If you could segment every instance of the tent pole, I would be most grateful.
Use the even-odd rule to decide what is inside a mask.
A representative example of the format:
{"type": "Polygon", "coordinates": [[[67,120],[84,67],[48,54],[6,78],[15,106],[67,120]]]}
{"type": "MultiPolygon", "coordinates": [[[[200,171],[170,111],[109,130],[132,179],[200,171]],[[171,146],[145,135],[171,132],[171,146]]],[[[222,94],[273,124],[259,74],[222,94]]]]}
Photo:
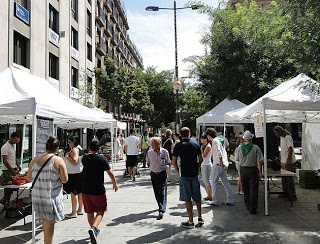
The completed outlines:
{"type": "MultiPolygon", "coordinates": [[[[36,155],[36,146],[37,128],[37,119],[36,115],[33,115],[32,132],[32,157],[35,157],[36,155]]],[[[35,212],[33,206],[32,207],[32,243],[35,243],[35,228],[36,230],[35,221],[35,212]]]]}
{"type": "Polygon", "coordinates": [[[266,116],[264,104],[262,104],[263,108],[263,132],[264,136],[263,136],[264,154],[264,175],[263,173],[264,177],[265,197],[265,215],[267,216],[269,215],[268,210],[268,190],[267,186],[268,182],[267,173],[267,131],[266,120],[266,116]]]}
{"type": "Polygon", "coordinates": [[[114,131],[113,124],[111,121],[111,159],[112,171],[114,168],[114,155],[115,157],[114,150],[114,143],[115,139],[114,136],[114,131]]]}
{"type": "Polygon", "coordinates": [[[20,165],[22,171],[23,168],[23,159],[24,143],[26,127],[26,123],[24,123],[23,126],[23,131],[21,137],[21,142],[22,140],[21,147],[21,158],[20,165]]]}
{"type": "Polygon", "coordinates": [[[224,120],[224,124],[223,135],[225,139],[226,137],[226,122],[224,120]]]}

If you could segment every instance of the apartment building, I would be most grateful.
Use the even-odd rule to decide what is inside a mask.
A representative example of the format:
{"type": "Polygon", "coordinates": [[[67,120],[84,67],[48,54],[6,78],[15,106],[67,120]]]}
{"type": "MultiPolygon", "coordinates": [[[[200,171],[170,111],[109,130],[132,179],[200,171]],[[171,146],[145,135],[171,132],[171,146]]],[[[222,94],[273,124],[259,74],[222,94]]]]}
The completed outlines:
{"type": "MultiPolygon", "coordinates": [[[[269,4],[271,4],[269,3],[275,0],[255,0],[257,4],[259,7],[263,7],[269,4]]],[[[228,2],[231,6],[236,7],[234,6],[238,3],[242,3],[246,0],[229,0],[228,2]]]]}
{"type": "Polygon", "coordinates": [[[138,50],[133,42],[132,42],[128,33],[129,27],[125,9],[124,8],[119,0],[96,0],[96,66],[104,68],[104,60],[109,57],[115,60],[117,66],[120,67],[134,68],[139,67],[143,68],[143,60],[138,50]]]}
{"type": "MultiPolygon", "coordinates": [[[[119,68],[124,67],[128,69],[133,68],[143,68],[143,59],[134,43],[132,42],[128,33],[129,27],[126,12],[122,3],[118,0],[96,0],[95,18],[96,38],[96,67],[100,68],[104,68],[104,63],[105,59],[110,58],[114,59],[116,64],[119,68]]],[[[122,112],[121,107],[114,107],[109,101],[101,101],[101,98],[98,103],[108,112],[114,113],[115,117],[123,121],[128,123],[128,127],[139,128],[144,122],[139,115],[133,114],[127,114],[122,112]]]]}
{"type": "Polygon", "coordinates": [[[2,2],[0,10],[0,44],[2,48],[0,50],[0,70],[4,70],[7,66],[17,66],[26,71],[46,79],[61,92],[67,96],[81,103],[85,102],[90,103],[94,102],[94,93],[91,88],[95,81],[93,73],[94,69],[95,53],[95,7],[90,0],[31,0],[7,0],[2,2]]]}

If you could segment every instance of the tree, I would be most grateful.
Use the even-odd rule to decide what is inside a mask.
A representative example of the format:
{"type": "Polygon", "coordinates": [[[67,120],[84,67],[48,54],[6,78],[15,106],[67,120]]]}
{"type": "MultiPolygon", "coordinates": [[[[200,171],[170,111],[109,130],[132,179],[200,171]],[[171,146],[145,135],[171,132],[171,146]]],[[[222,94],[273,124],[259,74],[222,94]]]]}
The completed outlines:
{"type": "Polygon", "coordinates": [[[188,127],[194,132],[196,128],[196,118],[197,118],[207,112],[208,108],[209,100],[207,95],[203,92],[195,85],[190,85],[186,87],[185,91],[182,95],[181,110],[181,115],[182,125],[188,127]]]}
{"type": "Polygon", "coordinates": [[[203,41],[209,51],[202,57],[192,57],[187,59],[193,63],[194,67],[191,73],[196,75],[201,83],[202,90],[206,92],[210,99],[210,107],[215,105],[227,97],[230,99],[237,99],[245,103],[250,103],[264,94],[283,80],[297,73],[285,46],[291,34],[287,27],[291,17],[289,14],[285,14],[278,4],[273,2],[268,6],[264,8],[258,8],[254,1],[250,2],[246,1],[243,5],[237,4],[236,9],[232,9],[230,6],[225,9],[217,10],[207,9],[206,12],[212,19],[211,31],[204,36],[203,41]]]}
{"type": "Polygon", "coordinates": [[[170,71],[162,71],[159,73],[157,73],[154,67],[150,67],[145,70],[144,75],[144,79],[148,86],[148,93],[150,97],[150,100],[154,107],[153,111],[150,115],[147,121],[148,125],[157,128],[165,127],[170,123],[174,121],[175,117],[175,103],[173,91],[172,81],[173,73],[170,71]]]}
{"type": "Polygon", "coordinates": [[[289,42],[287,46],[287,52],[290,53],[292,58],[299,73],[303,72],[319,81],[320,81],[320,70],[319,66],[320,60],[320,14],[320,6],[319,1],[309,0],[285,0],[284,5],[285,9],[292,17],[289,28],[292,33],[290,37],[289,42]]]}

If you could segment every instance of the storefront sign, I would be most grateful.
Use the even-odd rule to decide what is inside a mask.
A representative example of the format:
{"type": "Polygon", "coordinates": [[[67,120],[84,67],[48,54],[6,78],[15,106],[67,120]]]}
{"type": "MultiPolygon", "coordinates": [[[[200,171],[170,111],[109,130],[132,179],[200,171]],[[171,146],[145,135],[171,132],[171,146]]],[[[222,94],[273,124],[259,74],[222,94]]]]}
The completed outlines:
{"type": "Polygon", "coordinates": [[[29,13],[26,9],[16,2],[14,2],[14,16],[18,18],[28,25],[29,25],[29,13]]]}
{"type": "Polygon", "coordinates": [[[55,32],[49,28],[49,41],[56,46],[59,47],[59,35],[55,32]]]}
{"type": "Polygon", "coordinates": [[[255,135],[256,138],[260,138],[264,136],[263,130],[262,117],[260,113],[257,113],[257,114],[254,121],[255,135]]]}

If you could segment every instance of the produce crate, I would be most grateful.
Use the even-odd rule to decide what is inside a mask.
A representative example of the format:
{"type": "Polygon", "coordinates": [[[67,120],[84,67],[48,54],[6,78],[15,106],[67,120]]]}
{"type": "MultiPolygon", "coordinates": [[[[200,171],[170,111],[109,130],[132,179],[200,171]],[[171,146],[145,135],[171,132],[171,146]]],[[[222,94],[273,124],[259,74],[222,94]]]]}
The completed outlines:
{"type": "Polygon", "coordinates": [[[313,170],[300,170],[299,172],[299,176],[300,182],[299,180],[300,187],[307,189],[313,189],[317,188],[317,179],[316,172],[313,170]]]}

